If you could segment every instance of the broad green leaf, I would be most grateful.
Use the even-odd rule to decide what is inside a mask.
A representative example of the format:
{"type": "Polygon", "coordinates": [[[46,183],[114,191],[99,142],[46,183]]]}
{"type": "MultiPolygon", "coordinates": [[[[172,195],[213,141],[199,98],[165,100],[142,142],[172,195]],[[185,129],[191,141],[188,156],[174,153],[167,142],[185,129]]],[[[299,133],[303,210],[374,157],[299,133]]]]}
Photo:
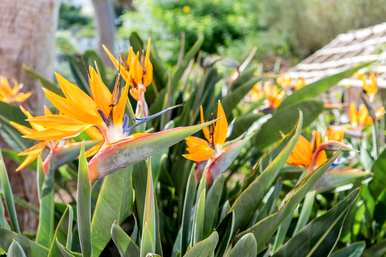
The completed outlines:
{"type": "Polygon", "coordinates": [[[221,220],[221,221],[220,225],[216,229],[221,236],[221,239],[218,246],[216,248],[216,256],[223,256],[226,251],[229,247],[232,239],[235,232],[235,213],[233,212],[229,212],[229,205],[228,200],[223,207],[222,216],[225,215],[221,220]]]}
{"type": "Polygon", "coordinates": [[[120,169],[143,160],[175,144],[189,136],[199,131],[204,127],[209,125],[214,121],[192,126],[173,128],[158,132],[145,134],[137,137],[129,137],[112,144],[108,147],[101,149],[93,158],[89,163],[90,173],[90,179],[94,180],[105,176],[120,169]]]}
{"type": "Polygon", "coordinates": [[[111,233],[113,241],[119,252],[121,257],[138,257],[140,256],[140,252],[139,248],[136,244],[125,232],[118,224],[114,223],[111,229],[111,233]]]}
{"type": "Polygon", "coordinates": [[[207,176],[206,172],[208,172],[206,169],[201,177],[200,183],[198,188],[197,190],[195,206],[195,214],[193,219],[193,223],[192,242],[193,245],[200,241],[204,238],[205,220],[205,213],[206,205],[205,207],[206,197],[206,184],[207,176]]]}
{"type": "Polygon", "coordinates": [[[258,149],[263,149],[267,147],[281,139],[283,133],[288,133],[295,125],[297,121],[298,115],[298,111],[301,110],[303,114],[303,128],[307,127],[310,123],[316,119],[323,110],[323,103],[319,101],[304,101],[286,108],[281,109],[277,110],[267,122],[263,124],[261,128],[257,133],[255,137],[255,144],[258,149]]]}
{"type": "Polygon", "coordinates": [[[376,200],[375,205],[373,209],[369,206],[368,199],[366,199],[366,207],[368,212],[372,212],[372,216],[375,222],[376,222],[379,224],[384,224],[384,223],[386,220],[386,215],[385,211],[386,207],[386,190],[383,190],[376,200]]]}
{"type": "Polygon", "coordinates": [[[354,74],[360,69],[366,67],[371,63],[366,63],[364,64],[358,65],[354,67],[330,76],[324,77],[317,81],[303,87],[284,99],[279,108],[282,109],[286,108],[292,105],[297,104],[302,101],[309,100],[317,97],[321,94],[325,92],[334,86],[338,84],[338,82],[345,78],[350,77],[354,74]]]}
{"type": "MultiPolygon", "coordinates": [[[[4,141],[11,149],[16,151],[19,152],[27,148],[32,145],[31,141],[26,139],[22,137],[20,133],[11,126],[8,120],[0,115],[0,136],[4,141]]],[[[20,159],[19,156],[18,159],[20,159]]]]}
{"type": "Polygon", "coordinates": [[[355,242],[350,245],[338,250],[333,252],[331,255],[331,257],[361,257],[366,245],[365,242],[355,242]]]}
{"type": "Polygon", "coordinates": [[[367,249],[366,248],[363,254],[363,257],[384,257],[386,253],[386,240],[383,240],[378,243],[372,246],[367,249]]]}
{"type": "Polygon", "coordinates": [[[193,89],[194,98],[192,94],[192,102],[190,105],[186,104],[187,112],[190,116],[193,109],[194,113],[193,118],[190,122],[194,122],[199,115],[199,111],[200,105],[204,106],[206,110],[206,114],[210,114],[207,112],[212,109],[217,103],[218,98],[220,91],[215,85],[221,80],[221,76],[220,76],[218,71],[214,68],[210,68],[204,72],[204,76],[200,81],[197,86],[193,85],[193,89]]]}
{"type": "Polygon", "coordinates": [[[8,121],[12,121],[23,125],[28,125],[27,120],[26,122],[26,117],[21,110],[17,106],[5,103],[6,102],[0,102],[0,116],[4,118],[4,119],[8,121]]]}
{"type": "Polygon", "coordinates": [[[180,228],[177,235],[176,240],[175,238],[172,250],[171,257],[174,257],[181,256],[181,236],[182,232],[181,228],[180,228]]]}
{"type": "Polygon", "coordinates": [[[53,239],[50,246],[48,257],[56,257],[62,254],[56,242],[59,242],[66,245],[66,247],[71,247],[72,239],[73,216],[73,211],[71,206],[67,206],[67,207],[60,220],[59,221],[55,231],[53,239]]]}
{"type": "Polygon", "coordinates": [[[182,254],[185,253],[189,243],[189,239],[191,238],[192,224],[191,222],[192,218],[192,210],[196,193],[196,183],[194,177],[193,167],[192,171],[191,171],[187,182],[185,194],[184,198],[183,209],[182,219],[181,226],[181,245],[180,250],[182,254]]]}
{"type": "Polygon", "coordinates": [[[239,228],[245,225],[252,217],[254,213],[260,202],[269,189],[276,178],[279,174],[281,169],[286,162],[289,156],[297,142],[299,136],[301,132],[302,124],[303,120],[302,115],[299,115],[299,119],[293,134],[288,135],[290,139],[285,147],[281,151],[277,156],[266,168],[259,176],[255,178],[253,182],[239,195],[233,204],[231,209],[235,214],[235,220],[236,228],[239,228]]]}
{"type": "Polygon", "coordinates": [[[0,228],[9,229],[10,229],[10,227],[6,219],[4,206],[3,203],[3,199],[2,201],[3,197],[1,191],[0,192],[0,228]]]}
{"type": "Polygon", "coordinates": [[[289,257],[296,256],[300,257],[319,256],[328,256],[334,247],[342,225],[347,213],[350,209],[358,195],[358,190],[357,190],[349,194],[349,195],[337,205],[325,214],[315,219],[297,234],[293,237],[277,252],[272,257],[289,257]]]}
{"type": "Polygon", "coordinates": [[[324,164],[316,170],[311,174],[302,179],[298,186],[291,190],[286,196],[282,202],[281,208],[275,213],[267,217],[241,233],[241,235],[248,233],[253,233],[257,241],[257,247],[258,253],[265,249],[266,245],[270,240],[280,225],[283,219],[293,214],[293,212],[302,199],[303,199],[307,192],[309,192],[317,181],[327,170],[330,166],[335,160],[339,154],[335,154],[329,161],[324,164]]]}
{"type": "Polygon", "coordinates": [[[58,86],[54,83],[50,81],[40,74],[32,69],[32,68],[27,66],[23,66],[23,68],[27,75],[33,79],[34,80],[39,80],[42,86],[47,89],[59,95],[63,95],[61,91],[58,86]]]}
{"type": "Polygon", "coordinates": [[[232,139],[236,138],[241,135],[256,121],[263,116],[261,113],[249,113],[242,116],[236,117],[233,124],[232,131],[232,135],[231,133],[230,139],[232,139]]]}
{"type": "Polygon", "coordinates": [[[269,197],[265,202],[263,201],[261,202],[263,206],[259,209],[255,212],[257,212],[257,216],[256,217],[253,221],[252,224],[253,224],[262,219],[270,215],[275,211],[277,203],[279,200],[280,195],[282,188],[282,184],[278,182],[274,186],[272,192],[269,197]]]}
{"type": "Polygon", "coordinates": [[[214,182],[213,184],[208,191],[207,197],[206,200],[206,204],[207,208],[205,210],[205,236],[210,234],[212,231],[220,214],[219,207],[220,209],[220,202],[223,191],[225,181],[225,177],[224,175],[220,175],[214,182]]]}
{"type": "MultiPolygon", "coordinates": [[[[104,62],[101,57],[95,50],[89,49],[83,53],[83,57],[88,65],[92,65],[97,67],[100,74],[103,80],[104,81],[106,82],[106,71],[105,67],[104,62]]],[[[109,89],[112,91],[112,88],[109,89]]],[[[108,83],[105,84],[109,85],[108,84],[108,83]]]]}
{"type": "MultiPolygon", "coordinates": [[[[181,78],[189,63],[196,55],[200,49],[204,41],[204,37],[200,34],[197,40],[192,47],[186,54],[183,59],[177,66],[171,78],[172,87],[170,87],[174,90],[178,87],[177,86],[181,78]]],[[[172,93],[174,94],[174,91],[172,93]]]]}
{"type": "Polygon", "coordinates": [[[372,194],[377,198],[382,191],[383,191],[386,179],[386,149],[384,149],[372,166],[371,171],[373,174],[373,178],[369,184],[369,188],[370,188],[372,194]]]}
{"type": "MultiPolygon", "coordinates": [[[[156,97],[152,103],[147,103],[150,105],[149,108],[150,113],[154,113],[158,112],[162,110],[163,104],[165,97],[166,92],[166,88],[163,88],[156,97]]],[[[157,120],[153,121],[156,122],[156,121],[157,120]]]]}
{"type": "Polygon", "coordinates": [[[78,177],[77,190],[78,188],[77,197],[77,221],[79,237],[80,245],[82,252],[83,257],[91,257],[91,186],[88,177],[88,172],[87,161],[85,155],[84,149],[84,145],[81,146],[79,161],[78,177]]]}
{"type": "Polygon", "coordinates": [[[211,181],[215,179],[223,172],[227,170],[232,163],[237,157],[244,146],[250,141],[251,137],[252,136],[245,136],[244,138],[236,139],[224,145],[223,149],[221,154],[215,157],[208,166],[208,171],[211,179],[209,180],[211,181]]]}
{"type": "Polygon", "coordinates": [[[71,251],[58,241],[56,241],[56,244],[59,250],[62,257],[83,257],[83,255],[79,253],[73,252],[71,251]]]}
{"type": "Polygon", "coordinates": [[[49,169],[55,170],[61,166],[62,165],[70,162],[76,160],[79,156],[81,145],[83,144],[85,148],[85,151],[89,150],[89,149],[97,144],[97,142],[95,141],[85,141],[83,142],[78,142],[66,145],[59,150],[52,154],[52,157],[50,158],[49,167],[50,168],[46,167],[47,171],[49,169]]]}
{"type": "MultiPolygon", "coordinates": [[[[165,97],[163,103],[163,110],[169,106],[174,105],[176,100],[179,93],[178,87],[182,77],[192,59],[194,58],[200,49],[202,44],[204,40],[203,36],[200,34],[196,42],[177,65],[172,73],[169,77],[166,87],[165,97]]],[[[169,113],[161,117],[161,127],[162,127],[169,122],[171,118],[171,114],[169,113]]]]}
{"type": "Polygon", "coordinates": [[[143,226],[143,222],[144,214],[143,216],[144,208],[144,204],[146,196],[147,174],[147,168],[145,160],[140,162],[133,165],[132,181],[135,194],[135,204],[138,221],[139,227],[143,226]]]}
{"type": "Polygon", "coordinates": [[[242,257],[240,256],[247,257],[255,257],[257,256],[257,252],[256,250],[257,246],[256,244],[256,240],[253,234],[249,233],[240,238],[235,245],[226,256],[227,257],[242,257]]]}
{"type": "Polygon", "coordinates": [[[13,194],[8,176],[4,161],[2,155],[1,150],[0,152],[0,187],[2,194],[4,198],[4,201],[8,215],[10,216],[12,229],[17,232],[20,232],[20,229],[18,221],[17,216],[13,194]]]}
{"type": "Polygon", "coordinates": [[[147,176],[146,195],[144,203],[144,213],[142,231],[142,235],[140,249],[140,257],[145,257],[149,253],[155,253],[156,249],[156,238],[157,234],[156,223],[156,214],[155,210],[156,208],[155,203],[154,188],[152,175],[151,164],[151,160],[149,159],[146,164],[147,164],[147,176]]]}
{"type": "Polygon", "coordinates": [[[132,168],[129,167],[104,178],[104,180],[99,193],[92,219],[91,229],[92,245],[93,250],[92,251],[93,256],[99,256],[111,238],[111,234],[107,233],[115,221],[119,223],[126,219],[130,213],[132,208],[133,200],[132,173],[132,168]]]}
{"type": "MultiPolygon", "coordinates": [[[[311,191],[306,194],[305,199],[303,205],[301,209],[300,215],[294,231],[294,235],[295,234],[303,228],[308,222],[309,218],[311,215],[312,210],[314,203],[316,193],[315,191],[311,191]]],[[[322,175],[322,177],[321,180],[323,177],[322,175]]]]}
{"type": "Polygon", "coordinates": [[[30,146],[31,146],[31,141],[22,137],[18,131],[10,124],[11,121],[27,126],[28,126],[25,115],[22,112],[19,107],[9,104],[0,101],[0,135],[7,145],[13,149],[13,150],[20,151],[30,146]]]}
{"type": "MultiPolygon", "coordinates": [[[[74,81],[77,86],[85,92],[90,93],[90,89],[88,83],[88,64],[86,59],[81,55],[68,55],[66,56],[65,56],[67,61],[69,65],[69,67],[75,81],[74,81]]],[[[92,62],[91,65],[93,65],[92,62]]]]}
{"type": "Polygon", "coordinates": [[[8,249],[7,253],[7,257],[26,257],[26,255],[23,249],[20,244],[16,241],[13,241],[8,249]]]}
{"type": "Polygon", "coordinates": [[[282,245],[285,240],[287,234],[292,220],[292,216],[288,216],[284,219],[283,219],[280,225],[276,234],[272,249],[273,252],[276,252],[278,248],[282,245]]]}
{"type": "Polygon", "coordinates": [[[359,149],[359,155],[361,164],[365,170],[371,170],[373,166],[374,162],[374,160],[371,153],[371,143],[368,141],[370,140],[361,140],[360,146],[359,149]]]}
{"type": "Polygon", "coordinates": [[[4,229],[0,228],[0,249],[2,248],[7,250],[13,241],[17,241],[21,246],[24,250],[27,256],[30,257],[36,257],[47,256],[48,253],[48,249],[38,244],[33,241],[22,235],[9,230],[4,229]]]}
{"type": "Polygon", "coordinates": [[[217,244],[219,239],[218,234],[215,230],[209,237],[199,242],[189,249],[184,256],[185,257],[212,257],[217,244]]]}
{"type": "Polygon", "coordinates": [[[320,193],[332,190],[340,186],[346,185],[360,181],[370,176],[371,174],[362,170],[348,167],[341,167],[332,169],[326,172],[314,186],[314,190],[320,193]]]}
{"type": "Polygon", "coordinates": [[[238,105],[243,98],[247,95],[258,80],[256,79],[252,79],[246,83],[238,88],[236,90],[232,91],[223,98],[222,103],[226,114],[230,114],[234,108],[238,105]]]}
{"type": "Polygon", "coordinates": [[[38,158],[37,173],[37,184],[39,200],[39,222],[36,237],[36,242],[46,247],[48,247],[52,244],[52,240],[54,232],[54,174],[55,170],[50,169],[47,175],[44,174],[42,170],[42,163],[40,157],[38,158]]]}

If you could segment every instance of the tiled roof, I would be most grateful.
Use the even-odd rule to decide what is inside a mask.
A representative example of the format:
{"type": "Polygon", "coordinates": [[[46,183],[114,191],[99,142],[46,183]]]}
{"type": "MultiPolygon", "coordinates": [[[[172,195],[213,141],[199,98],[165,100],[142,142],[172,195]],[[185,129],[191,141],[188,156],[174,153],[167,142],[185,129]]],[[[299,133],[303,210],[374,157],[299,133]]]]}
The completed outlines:
{"type": "MultiPolygon", "coordinates": [[[[334,74],[349,68],[357,64],[364,62],[378,60],[378,62],[371,67],[371,70],[378,73],[378,86],[386,88],[386,23],[383,23],[370,27],[338,35],[334,40],[289,70],[288,73],[292,78],[304,78],[308,84],[325,76],[334,74]]],[[[361,85],[360,81],[354,78],[350,78],[341,81],[340,85],[361,85]]]]}

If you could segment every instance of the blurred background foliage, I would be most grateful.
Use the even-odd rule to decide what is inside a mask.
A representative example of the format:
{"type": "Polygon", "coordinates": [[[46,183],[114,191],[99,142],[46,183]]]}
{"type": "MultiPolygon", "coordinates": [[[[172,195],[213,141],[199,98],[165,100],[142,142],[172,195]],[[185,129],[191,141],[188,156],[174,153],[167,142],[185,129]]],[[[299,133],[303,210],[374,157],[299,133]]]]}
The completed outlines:
{"type": "MultiPolygon", "coordinates": [[[[114,4],[116,15],[117,37],[117,49],[122,52],[127,50],[126,43],[131,32],[140,31],[142,36],[151,36],[158,43],[159,53],[169,64],[177,62],[178,38],[184,37],[186,41],[185,49],[189,49],[197,39],[199,34],[203,34],[205,38],[202,51],[212,54],[224,55],[238,59],[245,53],[245,49],[257,48],[256,58],[261,61],[266,69],[271,70],[278,62],[285,68],[295,63],[320,48],[331,40],[338,34],[351,30],[373,25],[385,21],[386,7],[384,0],[346,0],[342,1],[334,0],[243,0],[239,1],[225,0],[204,1],[196,0],[179,1],[175,0],[147,0],[143,1],[123,0],[116,0],[114,4]]],[[[90,1],[64,0],[61,5],[59,27],[59,48],[65,45],[67,50],[72,49],[67,46],[69,42],[79,50],[83,50],[95,46],[95,27],[92,17],[92,9],[90,1]]]]}

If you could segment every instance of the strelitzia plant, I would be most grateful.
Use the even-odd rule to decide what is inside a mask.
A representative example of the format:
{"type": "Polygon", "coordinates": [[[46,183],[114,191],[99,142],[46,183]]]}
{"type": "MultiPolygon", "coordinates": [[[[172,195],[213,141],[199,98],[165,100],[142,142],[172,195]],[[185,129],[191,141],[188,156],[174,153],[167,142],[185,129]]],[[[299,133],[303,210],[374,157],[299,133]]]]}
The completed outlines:
{"type": "MultiPolygon", "coordinates": [[[[157,143],[161,146],[174,144],[176,139],[172,137],[181,133],[185,135],[193,133],[202,127],[197,127],[186,134],[185,130],[177,129],[172,129],[157,133],[135,133],[131,134],[132,130],[125,112],[128,99],[129,84],[127,82],[122,90],[117,85],[112,94],[103,82],[99,73],[92,67],[89,68],[89,80],[91,91],[91,96],[87,95],[78,87],[57,73],[56,78],[64,96],[61,96],[48,90],[44,90],[47,97],[59,112],[58,114],[53,114],[49,113],[43,116],[29,117],[29,122],[37,129],[33,130],[29,130],[23,127],[23,132],[25,137],[31,139],[46,142],[58,141],[79,136],[81,133],[93,128],[98,130],[97,131],[103,139],[97,146],[99,149],[95,150],[95,155],[90,161],[90,171],[89,176],[91,181],[104,176],[118,169],[126,166],[128,160],[133,161],[137,161],[145,159],[155,150],[150,144],[157,143]],[[139,143],[137,150],[138,152],[131,151],[132,158],[119,158],[116,154],[126,155],[130,153],[126,151],[127,147],[133,143],[139,143]],[[115,155],[115,163],[108,160],[115,155]],[[164,139],[171,135],[168,142],[164,139]],[[159,137],[164,138],[160,142],[159,137]]],[[[20,125],[14,124],[15,127],[22,129],[20,125]]],[[[39,142],[38,146],[44,145],[39,142]]],[[[184,135],[178,141],[183,139],[184,135]]]]}
{"type": "Polygon", "coordinates": [[[126,83],[130,85],[130,94],[137,100],[136,115],[138,117],[144,117],[148,116],[148,107],[145,98],[145,92],[147,87],[152,83],[153,77],[153,68],[152,64],[150,60],[150,54],[151,42],[149,39],[147,45],[145,55],[140,52],[134,53],[133,47],[130,47],[127,58],[125,62],[121,62],[117,60],[105,46],[104,49],[111,61],[126,82],[126,83]]]}
{"type": "MultiPolygon", "coordinates": [[[[358,106],[353,103],[350,103],[349,107],[349,111],[348,115],[351,127],[351,129],[355,131],[360,132],[368,126],[374,123],[373,117],[371,117],[367,108],[363,103],[358,106]]],[[[384,113],[385,112],[383,107],[379,107],[375,112],[375,118],[378,119],[382,117],[383,117],[384,113]]]]}
{"type": "Polygon", "coordinates": [[[373,72],[369,73],[371,74],[366,75],[362,73],[358,74],[356,77],[360,80],[362,81],[362,88],[368,97],[370,102],[373,102],[378,91],[378,84],[377,79],[378,81],[377,74],[373,72]]]}
{"type": "MultiPolygon", "coordinates": [[[[211,167],[216,160],[218,158],[227,151],[224,146],[228,132],[228,124],[226,116],[223,108],[221,102],[218,102],[217,109],[217,117],[215,123],[208,127],[202,129],[205,139],[202,139],[197,137],[191,136],[186,139],[187,153],[183,155],[186,159],[194,161],[196,164],[195,170],[196,180],[199,181],[204,170],[208,169],[206,174],[207,178],[207,183],[211,184],[214,178],[214,175],[211,167]]],[[[200,108],[200,118],[202,123],[205,123],[204,116],[204,112],[202,106],[200,108]]]]}
{"type": "Polygon", "coordinates": [[[308,172],[312,172],[312,170],[319,167],[327,161],[327,156],[325,150],[327,147],[326,145],[322,145],[322,139],[321,135],[319,131],[313,131],[312,136],[312,140],[308,141],[305,137],[299,135],[299,140],[296,145],[287,162],[289,165],[298,166],[305,168],[308,172]]]}
{"type": "MultiPolygon", "coordinates": [[[[69,159],[62,157],[65,159],[58,162],[58,155],[70,155],[71,150],[79,148],[80,144],[74,141],[67,140],[62,134],[53,131],[49,128],[39,123],[35,123],[33,120],[34,118],[31,113],[24,108],[20,107],[21,110],[27,118],[30,127],[25,126],[14,122],[10,122],[12,126],[18,130],[25,138],[34,139],[38,141],[36,144],[22,151],[17,155],[26,157],[16,170],[17,171],[23,170],[36,160],[42,154],[45,149],[49,150],[48,154],[44,161],[43,170],[47,173],[50,168],[50,165],[56,162],[55,166],[65,163],[69,159]],[[41,133],[48,133],[42,136],[41,133]],[[51,135],[47,134],[49,133],[54,133],[51,135]]],[[[86,131],[86,132],[92,140],[100,141],[101,137],[98,132],[91,129],[86,131]]],[[[45,117],[53,115],[49,109],[45,107],[45,117]]],[[[90,148],[90,155],[96,150],[90,148]]]]}
{"type": "MultiPolygon", "coordinates": [[[[72,161],[61,167],[68,169],[78,166],[76,200],[66,207],[55,204],[53,191],[46,193],[52,179],[42,171],[39,157],[37,163],[37,170],[40,193],[40,211],[39,228],[35,237],[25,238],[17,228],[17,218],[4,166],[0,166],[1,181],[6,212],[13,218],[8,222],[0,207],[0,248],[11,256],[15,253],[32,257],[53,256],[97,257],[101,256],[144,257],[149,256],[220,257],[243,256],[247,257],[268,256],[313,256],[317,248],[319,256],[327,256],[337,248],[353,252],[339,241],[339,232],[357,197],[357,191],[339,193],[339,201],[321,215],[312,213],[296,233],[283,233],[286,220],[293,220],[295,211],[302,202],[308,192],[313,191],[339,154],[339,149],[331,149],[326,161],[311,172],[299,177],[289,178],[285,174],[287,160],[297,144],[302,128],[308,126],[320,113],[315,107],[322,106],[318,101],[310,101],[309,93],[298,103],[297,94],[304,94],[301,89],[292,94],[292,99],[284,98],[280,106],[269,114],[245,112],[242,100],[257,81],[253,68],[238,69],[238,74],[227,91],[220,88],[229,84],[227,76],[223,77],[217,70],[216,64],[200,65],[202,56],[197,54],[204,39],[200,38],[186,54],[182,51],[177,65],[169,73],[152,48],[149,58],[154,65],[153,74],[157,84],[151,94],[144,95],[149,105],[149,113],[163,113],[170,106],[183,103],[183,110],[176,109],[161,118],[161,122],[148,120],[155,116],[150,115],[143,117],[144,112],[131,112],[128,100],[122,122],[114,117],[114,110],[128,83],[116,85],[112,91],[103,89],[99,83],[96,88],[107,93],[93,95],[91,82],[85,84],[92,73],[72,66],[82,77],[73,87],[60,89],[45,84],[49,91],[59,97],[63,111],[53,111],[56,127],[51,126],[47,121],[44,125],[57,130],[67,130],[70,139],[78,142],[84,139],[86,131],[93,127],[103,138],[93,159],[99,155],[100,161],[87,161],[85,145],[80,148],[79,162],[72,161]],[[184,145],[180,144],[170,148],[160,147],[203,130],[206,124],[210,136],[199,138],[207,143],[195,145],[191,150],[203,151],[193,156],[205,158],[211,154],[203,174],[216,164],[221,172],[213,172],[210,186],[205,175],[196,181],[191,161],[184,158],[184,145]],[[73,107],[71,96],[64,90],[74,90],[77,85],[80,90],[76,99],[83,99],[93,107],[87,110],[88,120],[78,114],[62,114],[66,107],[73,107]],[[200,116],[204,117],[204,107],[207,115],[217,110],[217,120],[192,127],[171,129],[172,127],[200,122],[200,116]],[[60,120],[59,115],[70,116],[78,127],[64,119],[60,120]],[[98,180],[93,179],[93,171],[113,171],[97,175],[98,180]],[[211,144],[217,126],[217,147],[211,144]],[[260,139],[271,140],[264,144],[258,143],[260,139]],[[147,129],[138,125],[147,122],[147,129]],[[309,238],[309,243],[304,245],[304,238],[309,238]],[[278,138],[269,133],[275,132],[279,134],[278,138]],[[276,240],[275,234],[280,234],[280,240],[276,240]],[[109,96],[109,92],[114,100],[112,105],[109,96]],[[103,97],[108,105],[98,99],[103,97]],[[160,127],[162,132],[152,132],[160,127]],[[55,222],[54,217],[61,217],[59,221],[55,222]],[[95,120],[102,120],[96,126],[95,120]],[[194,66],[195,74],[190,73],[194,66]],[[306,98],[309,102],[302,102],[306,98]],[[127,129],[125,119],[129,125],[127,129]]],[[[130,37],[133,52],[142,53],[143,43],[135,34],[130,37]]],[[[103,78],[103,69],[99,64],[94,81],[99,81],[98,74],[103,78]]],[[[43,116],[30,118],[34,123],[40,119],[43,126],[43,116]]],[[[91,64],[95,63],[84,57],[84,63],[91,64]]],[[[116,72],[122,71],[123,67],[117,67],[116,72]]],[[[137,58],[143,66],[143,58],[137,58]]],[[[328,180],[328,186],[335,188],[328,180]]],[[[324,81],[321,87],[327,88],[324,81]]]]}
{"type": "Polygon", "coordinates": [[[343,142],[345,134],[345,130],[344,127],[340,126],[329,126],[326,130],[325,136],[328,141],[332,141],[343,142]]]}
{"type": "Polygon", "coordinates": [[[251,97],[256,101],[262,99],[263,99],[264,103],[264,108],[267,108],[273,110],[277,109],[285,96],[285,91],[280,88],[276,85],[269,83],[271,82],[267,82],[263,84],[259,83],[255,84],[250,93],[251,97]]]}
{"type": "Polygon", "coordinates": [[[19,104],[24,102],[25,101],[31,96],[31,92],[21,92],[23,85],[14,80],[13,80],[11,85],[10,81],[6,78],[0,75],[0,102],[11,103],[15,103],[19,104]]]}
{"type": "Polygon", "coordinates": [[[305,84],[305,79],[300,77],[301,78],[292,78],[287,74],[281,74],[276,80],[277,84],[285,90],[288,91],[295,91],[300,89],[304,87],[306,83],[305,84]]]}
{"type": "MultiPolygon", "coordinates": [[[[172,249],[163,249],[160,233],[160,218],[157,206],[156,188],[153,181],[151,161],[147,162],[146,194],[142,203],[144,207],[142,221],[139,232],[140,236],[135,232],[130,235],[119,225],[119,219],[113,220],[118,210],[107,209],[108,204],[115,206],[122,203],[106,202],[110,197],[105,188],[100,189],[95,210],[91,201],[91,188],[84,148],[81,146],[78,178],[77,209],[77,220],[76,224],[77,234],[73,234],[74,219],[73,207],[67,206],[53,234],[40,233],[36,242],[10,231],[9,225],[0,228],[0,248],[6,249],[8,256],[13,256],[15,251],[30,257],[45,256],[102,256],[101,252],[110,238],[121,256],[192,256],[196,257],[207,256],[242,256],[255,257],[264,252],[272,256],[280,256],[287,251],[303,255],[312,253],[315,246],[311,243],[300,250],[301,238],[307,237],[327,247],[320,254],[328,254],[333,247],[328,242],[338,240],[337,234],[332,231],[339,229],[357,196],[356,191],[349,194],[333,208],[313,221],[306,222],[290,240],[285,240],[276,248],[271,248],[276,230],[282,231],[283,221],[289,219],[298,204],[326,171],[336,157],[329,159],[310,174],[300,179],[299,183],[282,201],[280,207],[261,212],[275,201],[280,201],[276,196],[266,203],[263,202],[264,195],[268,192],[278,178],[279,172],[294,149],[300,136],[302,120],[301,116],[296,128],[282,140],[279,153],[268,166],[239,192],[234,200],[220,200],[226,187],[224,174],[215,178],[210,190],[205,185],[206,177],[202,177],[198,186],[191,173],[186,188],[183,209],[184,214],[180,224],[180,229],[172,249]],[[79,242],[78,252],[74,252],[74,241],[79,242]],[[74,240],[75,235],[79,236],[79,240],[74,240]],[[340,225],[335,228],[337,219],[340,225]],[[254,214],[259,210],[259,215],[254,214]]],[[[116,173],[105,178],[105,183],[114,183],[116,190],[121,187],[129,189],[131,197],[127,198],[130,207],[134,197],[132,185],[123,182],[123,173],[116,173]],[[114,175],[118,180],[112,179],[114,175]]],[[[0,171],[3,188],[10,188],[3,165],[0,171]]],[[[7,208],[12,208],[12,194],[7,194],[8,203],[7,208]]],[[[45,229],[53,229],[52,225],[45,223],[45,229]]],[[[1,222],[6,222],[4,216],[0,216],[1,222]]],[[[135,193],[135,200],[139,201],[138,197],[135,193]]],[[[125,216],[129,214],[126,209],[125,216]]],[[[115,201],[120,200],[114,197],[115,201]]]]}

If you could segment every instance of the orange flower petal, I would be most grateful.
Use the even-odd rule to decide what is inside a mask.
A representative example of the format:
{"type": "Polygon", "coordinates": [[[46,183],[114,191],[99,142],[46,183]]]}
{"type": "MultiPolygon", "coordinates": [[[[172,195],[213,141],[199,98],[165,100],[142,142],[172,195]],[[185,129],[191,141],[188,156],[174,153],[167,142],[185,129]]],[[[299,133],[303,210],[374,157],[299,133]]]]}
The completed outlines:
{"type": "Polygon", "coordinates": [[[98,71],[96,70],[91,66],[89,66],[89,83],[91,91],[92,96],[98,108],[103,111],[104,115],[107,117],[109,116],[111,108],[110,106],[112,101],[112,95],[109,90],[104,83],[98,71]]]}
{"type": "Polygon", "coordinates": [[[93,99],[84,92],[77,86],[64,78],[64,77],[57,73],[55,73],[58,83],[62,91],[66,98],[67,105],[71,107],[71,110],[76,110],[72,112],[78,119],[91,124],[98,124],[102,121],[100,116],[97,110],[97,106],[93,99]]]}
{"type": "MultiPolygon", "coordinates": [[[[202,130],[205,137],[208,141],[209,142],[213,141],[212,140],[210,134],[209,128],[208,127],[204,127],[202,130]]],[[[202,105],[200,107],[200,122],[203,123],[205,122],[204,113],[202,105]]]]}
{"type": "Polygon", "coordinates": [[[228,124],[224,110],[220,101],[218,101],[217,110],[217,119],[216,124],[214,130],[214,136],[213,134],[214,139],[213,140],[214,144],[220,144],[218,145],[224,144],[227,136],[228,126],[228,124]]]}
{"type": "Polygon", "coordinates": [[[128,98],[129,85],[130,84],[126,83],[121,93],[119,100],[117,104],[113,109],[113,121],[114,125],[119,125],[123,123],[123,119],[128,98]]]}
{"type": "Polygon", "coordinates": [[[289,157],[287,161],[287,164],[294,166],[300,166],[307,167],[310,165],[312,157],[312,145],[307,139],[302,136],[299,136],[298,142],[296,144],[293,151],[289,157]]]}
{"type": "Polygon", "coordinates": [[[205,161],[212,157],[214,155],[215,151],[209,146],[208,142],[203,139],[197,137],[193,137],[191,136],[187,138],[186,137],[187,150],[187,154],[183,155],[184,158],[197,162],[205,161]]]}
{"type": "Polygon", "coordinates": [[[149,86],[152,82],[153,78],[153,67],[150,58],[150,52],[151,44],[151,40],[149,39],[147,43],[147,47],[145,57],[144,64],[144,68],[143,83],[145,87],[149,86]]]}

